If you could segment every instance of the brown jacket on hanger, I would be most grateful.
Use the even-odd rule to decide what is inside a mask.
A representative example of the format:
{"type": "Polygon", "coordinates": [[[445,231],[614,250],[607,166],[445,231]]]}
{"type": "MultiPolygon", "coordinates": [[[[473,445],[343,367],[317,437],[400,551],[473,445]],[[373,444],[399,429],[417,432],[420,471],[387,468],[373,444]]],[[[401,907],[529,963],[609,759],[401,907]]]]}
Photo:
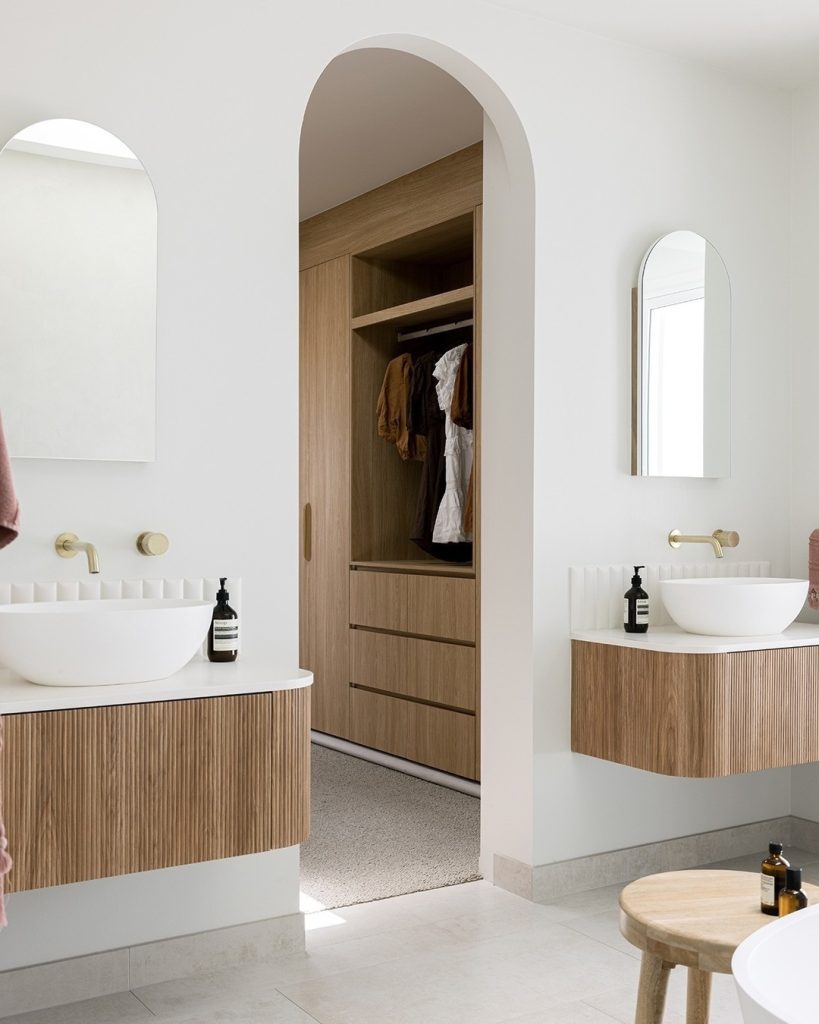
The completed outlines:
{"type": "Polygon", "coordinates": [[[401,459],[406,460],[413,458],[423,458],[423,439],[417,438],[410,434],[408,423],[408,412],[413,370],[413,363],[411,355],[404,353],[390,361],[387,367],[377,405],[377,425],[378,435],[387,441],[395,444],[401,459]]]}

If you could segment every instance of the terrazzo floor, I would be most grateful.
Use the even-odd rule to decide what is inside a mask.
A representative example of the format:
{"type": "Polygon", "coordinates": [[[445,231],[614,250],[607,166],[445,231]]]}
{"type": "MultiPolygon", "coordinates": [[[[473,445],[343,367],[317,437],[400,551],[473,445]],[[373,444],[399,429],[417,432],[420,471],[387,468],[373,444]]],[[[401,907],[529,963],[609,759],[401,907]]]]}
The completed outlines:
{"type": "MultiPolygon", "coordinates": [[[[618,884],[567,897],[547,905],[531,904],[481,880],[447,888],[410,894],[348,908],[307,914],[307,953],[177,981],[166,982],[127,993],[6,1018],[2,1024],[281,1024],[607,1024],[633,1022],[640,954],[618,934],[618,884]]],[[[714,976],[711,1024],[743,1024],[731,977],[714,976]]],[[[684,1024],[685,974],[679,968],[672,973],[665,1024],[684,1024]]],[[[790,850],[791,857],[804,863],[806,880],[819,883],[817,855],[790,850]]],[[[708,866],[757,871],[759,856],[752,856],[708,866]]]]}

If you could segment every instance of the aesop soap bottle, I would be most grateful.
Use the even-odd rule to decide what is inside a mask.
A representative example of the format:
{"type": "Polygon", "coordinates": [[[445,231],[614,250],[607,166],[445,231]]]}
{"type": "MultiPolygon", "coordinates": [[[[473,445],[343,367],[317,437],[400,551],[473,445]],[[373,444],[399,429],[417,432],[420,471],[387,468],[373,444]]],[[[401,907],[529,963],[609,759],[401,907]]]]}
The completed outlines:
{"type": "Polygon", "coordinates": [[[647,633],[649,622],[649,603],[648,594],[641,588],[642,581],[638,571],[645,566],[634,566],[634,575],[631,580],[632,586],[624,595],[624,631],[631,633],[647,633]]]}
{"type": "Polygon", "coordinates": [[[789,862],[781,856],[783,848],[782,843],[769,843],[769,855],[763,861],[761,865],[761,909],[763,913],[773,916],[778,916],[778,897],[785,885],[787,868],[789,868],[789,862]]]}
{"type": "Polygon", "coordinates": [[[801,888],[802,882],[802,869],[789,867],[786,872],[786,883],[779,895],[778,906],[779,916],[783,916],[806,907],[809,899],[801,888]]]}
{"type": "Polygon", "coordinates": [[[208,635],[208,657],[211,662],[231,662],[236,660],[238,656],[239,638],[239,626],[238,613],[228,605],[229,594],[225,588],[226,578],[220,578],[220,588],[216,596],[217,603],[213,611],[211,626],[208,635]]]}

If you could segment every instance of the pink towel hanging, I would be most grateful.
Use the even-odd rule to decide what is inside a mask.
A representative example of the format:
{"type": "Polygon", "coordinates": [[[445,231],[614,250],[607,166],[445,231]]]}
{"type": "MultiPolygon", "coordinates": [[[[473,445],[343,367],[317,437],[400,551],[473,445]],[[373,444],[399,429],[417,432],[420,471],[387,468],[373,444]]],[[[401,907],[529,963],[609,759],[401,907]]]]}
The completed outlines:
{"type": "Polygon", "coordinates": [[[1,420],[0,421],[0,549],[6,546],[18,537],[20,523],[20,510],[18,501],[16,496],[10,461],[1,420]]]}
{"type": "Polygon", "coordinates": [[[813,609],[819,609],[819,528],[811,533],[809,541],[809,606],[813,609]]]}
{"type": "MultiPolygon", "coordinates": [[[[0,794],[0,930],[7,925],[4,903],[4,882],[6,874],[11,870],[12,860],[8,852],[8,844],[2,817],[2,794],[0,794]]],[[[2,757],[3,741],[3,719],[0,715],[0,757],[2,757]]]]}

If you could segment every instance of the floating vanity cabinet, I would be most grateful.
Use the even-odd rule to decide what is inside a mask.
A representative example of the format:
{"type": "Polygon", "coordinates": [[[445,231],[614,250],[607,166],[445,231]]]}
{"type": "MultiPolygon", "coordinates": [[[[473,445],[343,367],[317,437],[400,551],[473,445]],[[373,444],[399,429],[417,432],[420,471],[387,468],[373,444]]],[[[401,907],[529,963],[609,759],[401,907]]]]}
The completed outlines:
{"type": "Polygon", "coordinates": [[[313,672],[312,711],[314,729],[473,779],[478,777],[480,452],[479,437],[482,145],[460,151],[301,224],[300,331],[300,486],[302,507],[301,608],[301,664],[313,672]],[[474,558],[468,565],[443,561],[420,549],[411,539],[422,472],[422,461],[401,459],[395,447],[377,435],[376,405],[388,364],[397,355],[444,351],[471,336],[474,345],[474,558]],[[425,328],[462,324],[458,332],[424,335],[425,328]]]}
{"type": "MultiPolygon", "coordinates": [[[[819,630],[796,623],[783,636],[791,633],[805,645],[693,653],[577,640],[572,641],[572,751],[667,775],[689,777],[716,777],[819,761],[819,630]],[[805,633],[817,633],[811,642],[805,633]]],[[[713,641],[717,647],[719,638],[682,637],[677,644],[713,641]]]]}
{"type": "Polygon", "coordinates": [[[14,892],[266,851],[301,843],[309,832],[309,687],[293,679],[292,688],[242,693],[242,686],[264,688],[250,668],[220,673],[206,663],[191,665],[167,681],[122,687],[137,702],[99,706],[62,706],[81,701],[73,692],[40,687],[0,672],[0,704],[6,736],[0,764],[0,791],[13,866],[6,886],[14,892]],[[240,692],[217,696],[195,696],[209,690],[230,689],[232,680],[240,692]],[[160,699],[175,689],[193,694],[190,699],[160,699]],[[45,708],[14,713],[14,705],[45,708]]]}

